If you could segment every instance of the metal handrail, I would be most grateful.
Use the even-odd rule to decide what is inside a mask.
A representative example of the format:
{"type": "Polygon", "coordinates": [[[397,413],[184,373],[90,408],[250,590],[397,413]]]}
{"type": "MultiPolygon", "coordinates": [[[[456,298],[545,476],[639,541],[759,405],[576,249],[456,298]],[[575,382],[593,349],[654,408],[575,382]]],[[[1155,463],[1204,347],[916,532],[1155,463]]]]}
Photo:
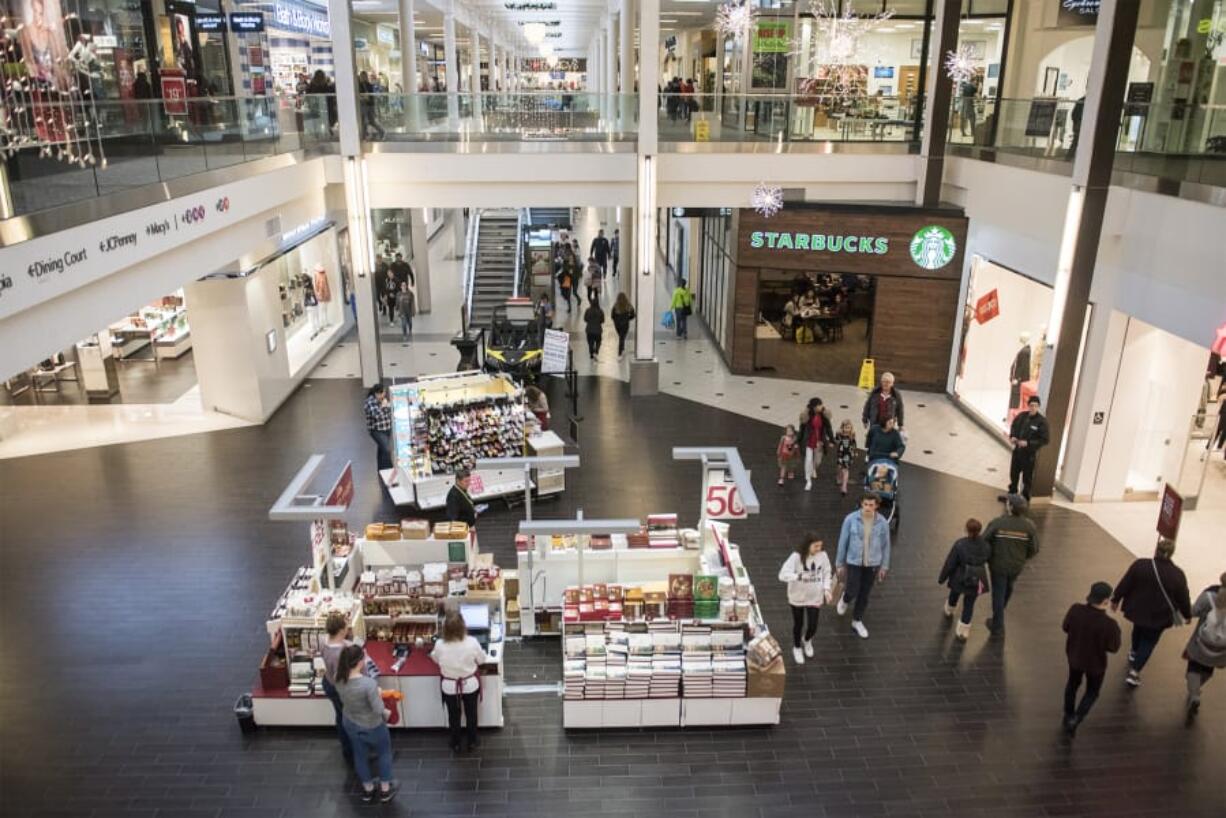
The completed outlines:
{"type": "Polygon", "coordinates": [[[470,325],[475,281],[477,246],[477,239],[481,214],[479,209],[473,208],[470,213],[470,217],[465,244],[464,291],[465,328],[470,325]]]}
{"type": "Polygon", "coordinates": [[[526,216],[528,212],[527,208],[519,208],[518,213],[516,239],[516,250],[513,297],[518,298],[521,294],[521,284],[523,277],[523,251],[525,239],[524,234],[524,228],[527,223],[526,216]]]}

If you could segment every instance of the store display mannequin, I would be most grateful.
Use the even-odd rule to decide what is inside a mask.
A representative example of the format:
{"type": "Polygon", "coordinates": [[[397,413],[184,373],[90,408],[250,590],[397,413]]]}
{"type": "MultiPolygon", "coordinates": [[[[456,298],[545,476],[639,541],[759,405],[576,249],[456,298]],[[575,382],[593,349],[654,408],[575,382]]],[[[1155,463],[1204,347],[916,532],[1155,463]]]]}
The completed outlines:
{"type": "Polygon", "coordinates": [[[300,281],[304,292],[303,303],[309,318],[312,339],[321,331],[320,314],[321,310],[314,287],[311,276],[304,271],[300,277],[300,281]]]}
{"type": "Polygon", "coordinates": [[[1042,325],[1039,329],[1038,337],[1032,345],[1032,349],[1030,369],[1030,380],[1037,383],[1041,373],[1047,341],[1047,329],[1046,325],[1042,325]]]}
{"type": "Polygon", "coordinates": [[[317,302],[317,318],[320,332],[330,325],[327,306],[331,301],[331,291],[327,273],[322,264],[316,264],[312,280],[313,288],[317,302]]]}
{"type": "Polygon", "coordinates": [[[1031,370],[1031,357],[1030,334],[1024,331],[1019,337],[1021,346],[1015,355],[1010,371],[1010,389],[1008,406],[1011,413],[1020,408],[1020,395],[1022,382],[1030,380],[1031,370]]]}

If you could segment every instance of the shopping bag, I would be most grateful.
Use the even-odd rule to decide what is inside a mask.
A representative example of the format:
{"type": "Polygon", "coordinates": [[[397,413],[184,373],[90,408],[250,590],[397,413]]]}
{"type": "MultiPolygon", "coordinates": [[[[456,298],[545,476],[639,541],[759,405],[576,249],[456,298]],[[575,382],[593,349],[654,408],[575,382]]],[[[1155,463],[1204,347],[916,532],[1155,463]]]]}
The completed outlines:
{"type": "Polygon", "coordinates": [[[673,329],[675,320],[673,312],[670,310],[664,313],[661,323],[664,328],[669,329],[673,329]]]}

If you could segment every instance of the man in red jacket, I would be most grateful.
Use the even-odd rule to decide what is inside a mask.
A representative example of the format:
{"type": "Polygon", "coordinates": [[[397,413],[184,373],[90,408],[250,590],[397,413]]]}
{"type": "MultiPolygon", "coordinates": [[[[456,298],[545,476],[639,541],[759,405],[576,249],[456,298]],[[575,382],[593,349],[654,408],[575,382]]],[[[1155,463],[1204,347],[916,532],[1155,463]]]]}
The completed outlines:
{"type": "Polygon", "coordinates": [[[1069,675],[1064,697],[1064,731],[1071,738],[1094,704],[1101,689],[1107,666],[1107,654],[1117,652],[1121,644],[1121,631],[1119,626],[1106,610],[1113,590],[1110,584],[1102,581],[1092,584],[1086,603],[1072,604],[1063,622],[1063,630],[1067,633],[1066,652],[1069,668],[1069,675]],[[1078,705],[1075,699],[1084,678],[1086,691],[1078,705]]]}

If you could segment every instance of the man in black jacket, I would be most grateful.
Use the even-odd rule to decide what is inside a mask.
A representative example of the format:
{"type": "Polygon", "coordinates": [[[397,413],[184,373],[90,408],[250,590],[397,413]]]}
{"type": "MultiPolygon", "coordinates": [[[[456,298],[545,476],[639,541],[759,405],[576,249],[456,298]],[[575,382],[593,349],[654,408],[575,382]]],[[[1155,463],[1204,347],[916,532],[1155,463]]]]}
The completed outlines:
{"type": "Polygon", "coordinates": [[[458,470],[455,475],[455,481],[446,498],[446,508],[447,520],[453,522],[457,521],[466,523],[471,527],[476,526],[477,511],[476,506],[468,492],[471,475],[468,470],[458,470]]]}
{"type": "Polygon", "coordinates": [[[396,279],[398,285],[407,282],[415,288],[416,284],[415,277],[415,273],[412,267],[408,262],[404,260],[402,253],[396,253],[394,260],[390,266],[390,272],[396,279]]]}
{"type": "Polygon", "coordinates": [[[611,249],[608,239],[605,237],[603,229],[598,231],[598,235],[593,241],[590,248],[589,258],[594,257],[602,269],[607,269],[607,264],[611,249]]]}
{"type": "Polygon", "coordinates": [[[881,375],[879,386],[873,389],[864,405],[862,413],[862,421],[867,430],[875,426],[883,426],[887,417],[894,417],[899,430],[904,428],[903,402],[900,393],[894,388],[895,378],[891,372],[886,372],[881,375]]]}
{"type": "Polygon", "coordinates": [[[1039,411],[1040,399],[1036,396],[1031,396],[1028,402],[1028,411],[1017,415],[1011,424],[1009,441],[1013,447],[1010,468],[1010,481],[1007,494],[1019,494],[1028,500],[1031,496],[1031,489],[1038,450],[1049,442],[1049,428],[1047,420],[1039,411]]]}
{"type": "Polygon", "coordinates": [[[1108,600],[1112,593],[1111,585],[1102,581],[1092,584],[1086,603],[1072,605],[1067,613],[1062,626],[1067,635],[1066,649],[1069,671],[1064,698],[1064,728],[1067,735],[1072,737],[1081,721],[1085,718],[1099,695],[1107,667],[1107,655],[1118,651],[1121,644],[1121,631],[1119,626],[1107,612],[1108,600]],[[1078,705],[1075,699],[1084,678],[1086,691],[1078,705]]]}
{"type": "Polygon", "coordinates": [[[1153,652],[1164,630],[1174,626],[1177,611],[1186,622],[1192,620],[1190,595],[1186,575],[1172,560],[1176,543],[1163,537],[1158,543],[1153,558],[1142,558],[1134,561],[1116,587],[1111,600],[1112,610],[1118,610],[1122,602],[1124,616],[1133,624],[1129,657],[1129,669],[1125,681],[1129,687],[1134,689],[1140,685],[1140,674],[1153,652]]]}

